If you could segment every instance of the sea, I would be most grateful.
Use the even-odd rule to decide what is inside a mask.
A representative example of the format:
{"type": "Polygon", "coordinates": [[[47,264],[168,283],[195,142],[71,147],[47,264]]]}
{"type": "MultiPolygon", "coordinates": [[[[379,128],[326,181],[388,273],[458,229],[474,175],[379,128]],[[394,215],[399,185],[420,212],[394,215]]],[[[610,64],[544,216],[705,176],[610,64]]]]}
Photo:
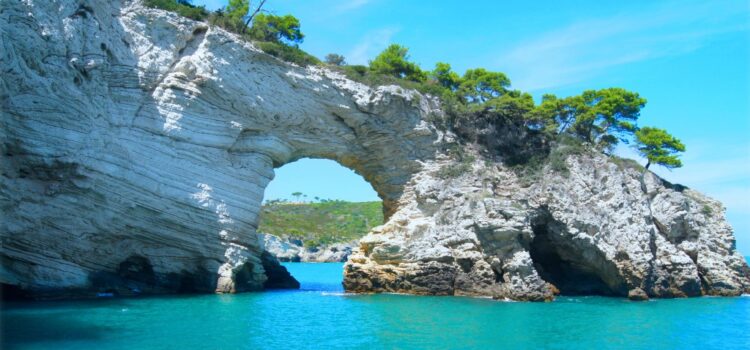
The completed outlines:
{"type": "Polygon", "coordinates": [[[4,303],[1,310],[2,349],[355,349],[750,349],[750,297],[709,297],[631,302],[624,298],[564,296],[548,303],[515,302],[465,297],[440,297],[385,294],[375,295],[351,295],[344,293],[341,285],[343,264],[338,263],[284,263],[301,284],[301,290],[275,291],[229,295],[201,295],[104,299],[79,301],[4,303]]]}

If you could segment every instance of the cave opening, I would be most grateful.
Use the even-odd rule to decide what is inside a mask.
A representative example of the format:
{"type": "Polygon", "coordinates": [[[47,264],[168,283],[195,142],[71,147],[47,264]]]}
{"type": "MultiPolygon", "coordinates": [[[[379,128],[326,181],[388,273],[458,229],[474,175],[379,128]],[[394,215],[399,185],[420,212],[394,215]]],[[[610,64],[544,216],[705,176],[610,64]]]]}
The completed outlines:
{"type": "MultiPolygon", "coordinates": [[[[258,221],[257,231],[259,239],[265,250],[262,260],[275,259],[301,284],[303,290],[342,291],[343,264],[351,253],[358,247],[358,241],[373,227],[383,224],[384,220],[383,202],[371,183],[355,171],[334,160],[304,158],[275,169],[275,177],[266,187],[258,221]]],[[[264,289],[283,289],[278,283],[281,279],[273,277],[284,273],[273,267],[277,265],[263,263],[268,279],[264,289]]]]}
{"type": "Polygon", "coordinates": [[[574,245],[570,238],[563,235],[564,229],[563,225],[552,220],[547,214],[532,224],[534,236],[530,244],[529,251],[536,270],[542,279],[554,286],[561,295],[589,295],[612,296],[623,296],[627,293],[617,275],[610,266],[606,266],[606,260],[600,257],[592,250],[586,253],[574,245]]]}

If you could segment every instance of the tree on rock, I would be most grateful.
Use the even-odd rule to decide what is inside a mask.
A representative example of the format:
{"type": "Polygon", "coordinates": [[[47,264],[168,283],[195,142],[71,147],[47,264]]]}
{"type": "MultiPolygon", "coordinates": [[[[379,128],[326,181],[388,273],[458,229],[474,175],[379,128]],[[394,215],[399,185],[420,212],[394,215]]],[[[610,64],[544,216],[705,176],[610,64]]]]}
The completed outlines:
{"type": "Polygon", "coordinates": [[[505,74],[498,72],[494,72],[481,68],[470,69],[465,72],[458,90],[458,94],[465,102],[482,104],[493,98],[498,97],[505,93],[510,85],[510,81],[505,74]]]}
{"type": "Polygon", "coordinates": [[[607,89],[583,91],[582,95],[559,98],[553,95],[545,95],[541,103],[532,114],[534,118],[543,121],[548,131],[556,130],[558,134],[569,133],[584,141],[588,142],[603,151],[610,151],[621,141],[626,142],[637,129],[636,123],[641,111],[647,101],[636,93],[620,88],[607,88],[607,89]]]}
{"type": "Polygon", "coordinates": [[[669,169],[681,167],[682,163],[679,157],[679,153],[684,152],[685,147],[680,140],[669,134],[666,130],[652,127],[643,127],[635,132],[637,148],[640,154],[647,159],[646,170],[652,163],[663,166],[669,169]]]}
{"type": "Polygon", "coordinates": [[[442,62],[438,62],[435,66],[435,69],[430,73],[430,77],[441,86],[450,90],[450,91],[454,91],[458,88],[461,83],[461,79],[457,73],[452,70],[450,64],[442,62]]]}
{"type": "Polygon", "coordinates": [[[636,128],[635,124],[640,114],[640,110],[646,105],[646,99],[642,98],[636,93],[620,88],[609,88],[605,89],[584,91],[581,96],[583,107],[579,110],[582,112],[577,118],[572,127],[573,132],[601,150],[610,151],[621,141],[627,142],[627,138],[632,135],[636,128]]]}
{"type": "Polygon", "coordinates": [[[229,0],[226,10],[227,16],[231,19],[236,22],[242,21],[248,14],[249,10],[249,0],[229,0]]]}
{"type": "Polygon", "coordinates": [[[337,66],[341,66],[346,64],[344,56],[339,54],[333,53],[329,53],[331,54],[326,55],[324,61],[328,64],[337,66]]]}
{"type": "Polygon", "coordinates": [[[529,119],[534,121],[541,125],[547,131],[551,134],[563,134],[576,120],[577,115],[579,114],[578,109],[581,103],[580,96],[576,96],[564,98],[559,98],[552,94],[543,94],[541,104],[529,115],[529,119]]]}
{"type": "Polygon", "coordinates": [[[414,81],[421,82],[426,80],[426,75],[417,64],[409,61],[408,48],[397,44],[391,44],[374,59],[370,63],[370,68],[373,72],[414,81]]]}
{"type": "Polygon", "coordinates": [[[301,201],[300,200],[300,198],[303,194],[302,192],[296,191],[297,192],[293,192],[292,195],[293,196],[295,197],[297,202],[301,201]]]}
{"type": "Polygon", "coordinates": [[[281,43],[284,41],[291,44],[298,44],[302,42],[305,35],[301,32],[299,19],[291,15],[280,16],[263,14],[261,13],[256,16],[250,29],[249,34],[253,39],[263,41],[281,43]]]}
{"type": "Polygon", "coordinates": [[[243,21],[244,25],[241,24],[240,34],[244,34],[250,24],[260,13],[264,11],[263,8],[267,0],[259,0],[258,5],[253,8],[251,0],[230,0],[225,10],[232,21],[238,22],[243,21]],[[249,11],[253,9],[252,13],[249,11]]]}

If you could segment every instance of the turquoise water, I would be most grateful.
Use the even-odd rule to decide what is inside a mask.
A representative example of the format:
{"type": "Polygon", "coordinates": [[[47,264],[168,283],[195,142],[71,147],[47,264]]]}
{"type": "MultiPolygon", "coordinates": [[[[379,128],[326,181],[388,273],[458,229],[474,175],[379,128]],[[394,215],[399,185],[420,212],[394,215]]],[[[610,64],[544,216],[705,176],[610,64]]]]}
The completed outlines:
{"type": "Polygon", "coordinates": [[[294,349],[435,349],[510,348],[533,349],[750,349],[750,297],[704,298],[632,302],[623,299],[596,297],[562,297],[551,303],[521,303],[457,297],[420,297],[401,295],[344,295],[340,286],[342,264],[318,264],[290,263],[286,265],[302,284],[302,290],[226,295],[210,295],[62,302],[7,304],[2,309],[3,349],[294,349]]]}

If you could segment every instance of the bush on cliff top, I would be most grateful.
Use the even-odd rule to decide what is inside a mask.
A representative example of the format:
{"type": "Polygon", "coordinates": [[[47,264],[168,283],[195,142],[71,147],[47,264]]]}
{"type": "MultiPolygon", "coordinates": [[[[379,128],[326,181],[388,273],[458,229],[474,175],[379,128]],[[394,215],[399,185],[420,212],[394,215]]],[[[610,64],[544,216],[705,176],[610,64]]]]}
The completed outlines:
{"type": "MultiPolygon", "coordinates": [[[[437,127],[454,132],[462,143],[472,143],[487,151],[487,155],[513,166],[543,159],[553,162],[563,169],[560,157],[547,158],[553,145],[574,140],[605,153],[610,154],[619,143],[636,143],[640,152],[652,163],[671,168],[682,166],[678,155],[685,150],[684,145],[665,130],[647,127],[641,128],[636,124],[641,111],[647,101],[636,93],[620,88],[588,90],[579,95],[560,98],[554,95],[544,95],[540,104],[536,104],[530,94],[511,88],[511,81],[502,73],[479,68],[469,69],[461,76],[452,70],[449,64],[439,61],[432,71],[424,71],[417,63],[410,61],[408,48],[393,43],[369,62],[369,66],[343,65],[344,57],[339,55],[332,62],[331,68],[340,71],[353,80],[372,86],[393,84],[441,98],[443,113],[431,116],[431,120],[437,127]]],[[[176,12],[186,17],[220,26],[256,43],[261,50],[283,60],[303,66],[321,64],[320,60],[300,49],[298,45],[304,38],[299,21],[292,15],[278,16],[260,13],[263,2],[251,13],[248,0],[233,0],[227,8],[212,12],[190,4],[190,0],[146,0],[145,5],[176,12]]]]}
{"type": "Polygon", "coordinates": [[[438,62],[433,71],[425,72],[415,63],[409,61],[408,48],[392,44],[373,60],[368,68],[364,66],[343,70],[355,79],[378,83],[383,82],[384,78],[400,80],[400,84],[440,97],[444,114],[430,118],[439,127],[453,132],[460,137],[460,141],[481,146],[491,156],[500,156],[502,160],[511,166],[526,163],[533,159],[546,159],[557,168],[564,169],[564,160],[558,151],[549,158],[553,145],[568,144],[572,141],[585,145],[610,155],[618,144],[634,142],[642,154],[652,163],[671,168],[683,165],[678,158],[685,149],[681,142],[664,130],[648,127],[640,128],[637,123],[641,111],[647,101],[636,93],[620,88],[609,88],[597,90],[587,90],[579,95],[562,98],[552,95],[544,95],[540,104],[536,104],[530,94],[511,88],[511,81],[503,73],[490,71],[482,68],[469,69],[461,76],[452,70],[450,64],[438,62]]]}
{"type": "Polygon", "coordinates": [[[320,60],[298,48],[298,44],[302,42],[304,35],[301,31],[299,20],[291,15],[278,16],[270,14],[258,13],[255,17],[250,28],[246,31],[245,15],[240,13],[244,8],[246,14],[248,9],[240,4],[240,9],[233,9],[229,7],[225,9],[219,9],[213,12],[207,10],[202,6],[196,6],[185,0],[146,0],[143,4],[149,7],[175,12],[180,15],[194,20],[207,22],[239,35],[246,40],[253,42],[260,49],[266,53],[279,58],[285,61],[304,66],[320,64],[320,60]]]}
{"type": "Polygon", "coordinates": [[[210,13],[204,6],[196,6],[185,0],[145,0],[144,5],[149,7],[161,9],[174,12],[184,17],[199,21],[204,21],[209,17],[210,13]]]}
{"type": "Polygon", "coordinates": [[[266,53],[285,61],[294,63],[301,66],[317,65],[321,63],[320,60],[313,56],[296,47],[273,42],[256,42],[257,47],[266,53]]]}

